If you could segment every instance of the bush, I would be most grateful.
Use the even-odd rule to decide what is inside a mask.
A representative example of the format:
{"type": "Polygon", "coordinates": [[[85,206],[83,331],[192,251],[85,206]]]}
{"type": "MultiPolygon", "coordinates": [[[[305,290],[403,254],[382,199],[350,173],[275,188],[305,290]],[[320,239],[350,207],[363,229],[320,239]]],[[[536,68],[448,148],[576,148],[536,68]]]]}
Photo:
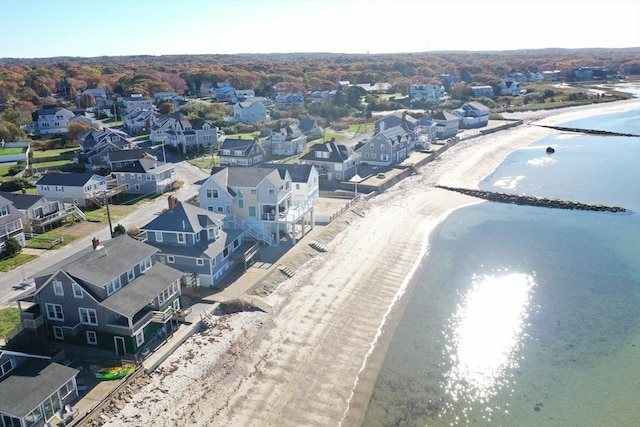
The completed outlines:
{"type": "Polygon", "coordinates": [[[22,247],[18,241],[14,238],[10,238],[6,243],[5,247],[2,253],[2,258],[6,258],[11,257],[21,252],[22,248],[22,247]]]}
{"type": "Polygon", "coordinates": [[[19,191],[23,189],[30,188],[31,185],[27,179],[23,178],[13,178],[0,183],[0,191],[12,192],[19,191]]]}

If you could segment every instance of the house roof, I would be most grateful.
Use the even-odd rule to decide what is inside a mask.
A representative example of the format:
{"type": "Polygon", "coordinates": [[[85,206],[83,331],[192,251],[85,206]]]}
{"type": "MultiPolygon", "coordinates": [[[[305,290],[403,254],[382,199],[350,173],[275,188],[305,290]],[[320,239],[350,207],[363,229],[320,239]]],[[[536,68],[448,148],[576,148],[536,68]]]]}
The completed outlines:
{"type": "Polygon", "coordinates": [[[441,111],[431,116],[432,118],[436,120],[457,121],[458,117],[449,112],[441,111]]]}
{"type": "Polygon", "coordinates": [[[20,194],[5,192],[0,192],[0,205],[6,204],[3,199],[5,199],[9,202],[12,203],[15,208],[21,210],[25,210],[32,206],[45,197],[46,196],[41,195],[25,194],[20,194]]]}
{"type": "Polygon", "coordinates": [[[160,171],[169,170],[175,167],[173,163],[165,163],[161,161],[158,161],[153,158],[144,157],[140,159],[116,169],[112,172],[144,173],[147,173],[160,171]]]}
{"type": "Polygon", "coordinates": [[[172,255],[196,258],[204,258],[213,259],[218,255],[238,237],[245,233],[243,229],[230,229],[220,230],[219,238],[214,241],[210,242],[202,240],[194,245],[178,245],[154,243],[154,246],[158,248],[161,254],[172,255]]]}
{"type": "Polygon", "coordinates": [[[279,186],[283,179],[277,170],[268,168],[256,167],[236,168],[230,167],[232,168],[226,168],[226,186],[234,188],[241,187],[253,188],[259,186],[257,185],[265,179],[268,179],[279,186]]]}
{"type": "Polygon", "coordinates": [[[262,167],[288,171],[290,176],[291,176],[292,182],[307,183],[310,177],[311,171],[314,166],[310,164],[287,164],[268,163],[260,165],[262,167]]]}
{"type": "Polygon", "coordinates": [[[300,160],[329,162],[336,163],[344,163],[348,159],[350,154],[346,146],[336,144],[334,140],[331,140],[326,142],[313,145],[308,153],[301,157],[300,160]],[[327,158],[319,158],[314,154],[319,151],[329,153],[327,158]]]}
{"type": "MultiPolygon", "coordinates": [[[[183,273],[173,268],[160,263],[156,263],[143,274],[139,276],[132,282],[123,287],[118,291],[102,301],[102,305],[108,309],[129,318],[132,317],[149,303],[149,302],[165,289],[173,282],[181,278],[183,273]]],[[[153,249],[157,252],[157,248],[153,249]]]]}
{"type": "Polygon", "coordinates": [[[153,220],[142,227],[143,230],[181,232],[196,233],[208,228],[217,227],[222,227],[224,216],[193,205],[189,203],[179,202],[173,209],[164,211],[153,220]]]}
{"type": "Polygon", "coordinates": [[[90,246],[67,258],[37,274],[36,276],[51,274],[58,270],[63,270],[71,276],[86,282],[101,286],[130,269],[157,251],[154,247],[141,242],[126,235],[122,235],[106,241],[102,245],[103,249],[94,249],[90,246]]]}
{"type": "Polygon", "coordinates": [[[4,413],[21,418],[25,416],[63,385],[78,374],[79,370],[46,360],[32,360],[16,368],[5,378],[0,380],[0,413],[4,413]]]}
{"type": "Polygon", "coordinates": [[[311,131],[314,127],[318,126],[316,120],[312,119],[301,119],[298,127],[302,133],[311,131]]]}
{"type": "Polygon", "coordinates": [[[476,101],[471,101],[466,103],[460,108],[462,108],[466,110],[467,108],[480,111],[484,111],[488,112],[489,108],[481,103],[476,101]]]}
{"type": "Polygon", "coordinates": [[[73,186],[83,186],[95,176],[104,181],[104,177],[91,173],[49,173],[46,174],[36,182],[36,185],[50,185],[73,186]]]}
{"type": "Polygon", "coordinates": [[[136,160],[148,156],[153,158],[157,158],[152,151],[147,149],[137,149],[110,151],[108,155],[111,162],[115,162],[129,160],[136,160]]]}
{"type": "MultiPolygon", "coordinates": [[[[252,139],[244,139],[230,138],[226,138],[221,145],[220,150],[243,151],[244,155],[248,155],[251,149],[256,142],[252,139]]],[[[224,155],[221,152],[220,155],[224,155]]]]}

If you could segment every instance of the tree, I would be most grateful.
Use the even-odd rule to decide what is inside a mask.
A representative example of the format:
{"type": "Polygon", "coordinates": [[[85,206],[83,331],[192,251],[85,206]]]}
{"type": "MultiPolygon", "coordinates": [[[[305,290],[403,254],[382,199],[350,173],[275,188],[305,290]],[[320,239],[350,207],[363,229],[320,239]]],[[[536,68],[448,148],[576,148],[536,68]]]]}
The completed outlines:
{"type": "Polygon", "coordinates": [[[84,109],[89,108],[90,108],[96,105],[96,101],[94,96],[90,93],[84,93],[86,94],[82,94],[79,98],[79,101],[80,107],[84,109]]]}
{"type": "Polygon", "coordinates": [[[113,232],[113,237],[114,237],[122,235],[127,234],[127,230],[126,229],[122,224],[118,223],[113,232]]]}
{"type": "Polygon", "coordinates": [[[14,238],[11,238],[7,240],[5,247],[2,253],[2,257],[5,258],[11,257],[21,252],[22,248],[22,247],[18,241],[14,238]]]}
{"type": "Polygon", "coordinates": [[[23,140],[27,137],[24,132],[20,127],[13,123],[0,118],[0,140],[5,140],[5,142],[10,142],[23,140]]]}
{"type": "Polygon", "coordinates": [[[78,136],[90,129],[92,127],[88,123],[80,122],[75,122],[71,123],[67,126],[68,131],[67,134],[67,140],[78,140],[78,136]]]}
{"type": "Polygon", "coordinates": [[[174,105],[172,103],[168,102],[163,102],[158,106],[158,110],[160,114],[168,114],[172,113],[175,109],[174,105]]]}

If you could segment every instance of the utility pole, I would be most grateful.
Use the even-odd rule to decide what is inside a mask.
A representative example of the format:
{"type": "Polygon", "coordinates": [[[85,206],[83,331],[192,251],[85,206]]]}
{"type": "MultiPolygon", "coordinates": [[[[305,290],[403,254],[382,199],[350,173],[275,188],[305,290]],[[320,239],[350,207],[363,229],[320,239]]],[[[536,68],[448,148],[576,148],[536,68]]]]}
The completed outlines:
{"type": "Polygon", "coordinates": [[[112,224],[109,207],[108,196],[107,198],[107,193],[105,190],[104,197],[105,203],[108,221],[109,225],[111,239],[114,236],[112,224]]]}

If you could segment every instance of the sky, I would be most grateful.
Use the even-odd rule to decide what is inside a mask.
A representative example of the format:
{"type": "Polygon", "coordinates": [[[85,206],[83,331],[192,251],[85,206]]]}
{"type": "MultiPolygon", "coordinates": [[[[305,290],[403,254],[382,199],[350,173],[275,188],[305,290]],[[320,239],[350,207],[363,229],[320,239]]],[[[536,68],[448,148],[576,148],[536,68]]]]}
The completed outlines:
{"type": "Polygon", "coordinates": [[[640,47],[640,0],[379,0],[89,0],[0,0],[0,58],[41,58],[61,56],[89,57],[104,56],[316,52],[349,53],[388,53],[463,50],[471,51],[552,48],[609,48],[640,47]]]}

